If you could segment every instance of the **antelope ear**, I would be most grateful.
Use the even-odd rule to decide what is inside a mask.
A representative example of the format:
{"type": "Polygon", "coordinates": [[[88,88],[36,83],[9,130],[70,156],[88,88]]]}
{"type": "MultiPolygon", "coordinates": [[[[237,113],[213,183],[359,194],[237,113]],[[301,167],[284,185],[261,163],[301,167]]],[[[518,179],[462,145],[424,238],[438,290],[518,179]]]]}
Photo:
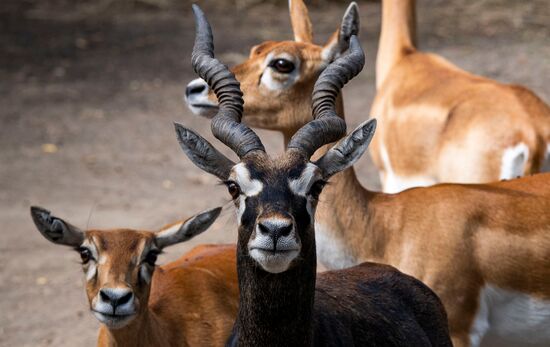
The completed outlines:
{"type": "Polygon", "coordinates": [[[30,209],[32,219],[38,230],[45,238],[54,243],[74,247],[80,246],[84,240],[85,234],[84,232],[59,218],[51,215],[50,211],[40,207],[32,206],[30,209]]]}
{"type": "Polygon", "coordinates": [[[360,19],[358,9],[358,5],[353,1],[348,7],[343,17],[339,30],[338,28],[325,45],[322,52],[323,59],[328,63],[332,62],[348,49],[351,36],[359,34],[360,26],[360,19]]]}
{"type": "Polygon", "coordinates": [[[291,20],[294,36],[296,42],[302,42],[311,43],[313,39],[313,32],[312,27],[307,8],[303,1],[304,0],[289,0],[289,8],[291,20]]]}
{"type": "Polygon", "coordinates": [[[175,122],[175,128],[180,146],[191,161],[199,168],[224,180],[229,178],[230,170],[236,164],[217,150],[205,139],[193,131],[175,122]]]}
{"type": "Polygon", "coordinates": [[[324,179],[327,179],[333,175],[350,167],[359,159],[366,150],[375,132],[376,126],[376,119],[371,119],[361,124],[353,131],[342,139],[329,150],[319,159],[314,164],[316,165],[322,170],[324,179]]]}
{"type": "Polygon", "coordinates": [[[202,212],[190,218],[186,221],[173,224],[158,231],[155,236],[155,241],[158,247],[163,248],[175,244],[187,241],[205,231],[213,224],[220,214],[222,207],[218,207],[213,209],[202,212]]]}

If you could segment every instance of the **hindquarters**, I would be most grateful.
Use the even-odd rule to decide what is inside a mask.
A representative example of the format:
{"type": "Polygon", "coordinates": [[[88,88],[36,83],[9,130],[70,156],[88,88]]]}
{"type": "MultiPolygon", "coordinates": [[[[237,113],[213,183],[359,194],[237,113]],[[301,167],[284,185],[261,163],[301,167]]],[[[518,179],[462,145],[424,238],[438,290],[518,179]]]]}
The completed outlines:
{"type": "Polygon", "coordinates": [[[412,277],[404,274],[391,266],[373,263],[364,263],[345,270],[327,272],[318,276],[315,301],[315,345],[338,346],[451,346],[446,313],[440,300],[426,285],[412,277]]]}

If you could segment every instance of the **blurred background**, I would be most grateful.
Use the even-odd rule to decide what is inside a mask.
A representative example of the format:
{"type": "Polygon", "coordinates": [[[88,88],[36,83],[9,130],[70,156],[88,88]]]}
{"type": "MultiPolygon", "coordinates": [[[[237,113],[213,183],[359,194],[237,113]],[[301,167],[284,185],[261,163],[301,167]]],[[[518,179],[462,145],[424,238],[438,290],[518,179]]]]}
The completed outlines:
{"type": "MultiPolygon", "coordinates": [[[[94,346],[98,324],[89,312],[84,290],[84,281],[76,252],[49,243],[38,234],[29,215],[29,205],[40,205],[81,228],[104,228],[125,227],[152,230],[210,207],[228,203],[228,193],[215,179],[193,166],[183,154],[175,139],[172,122],[181,122],[197,130],[211,140],[208,121],[194,116],[186,108],[182,98],[185,85],[195,77],[190,66],[190,55],[195,30],[188,0],[3,0],[0,5],[0,222],[0,346],[94,346]]],[[[419,0],[417,4],[419,47],[423,50],[437,52],[466,70],[505,82],[522,84],[532,89],[548,103],[550,98],[550,7],[547,0],[465,0],[461,1],[419,0]]],[[[245,59],[252,46],[268,39],[292,39],[286,1],[239,0],[199,1],[213,26],[217,57],[231,66],[245,59]]],[[[380,2],[359,0],[362,24],[361,40],[368,56],[364,71],[344,89],[347,121],[350,129],[370,116],[368,112],[374,95],[374,67],[380,24],[380,2]]],[[[308,2],[317,42],[323,43],[338,26],[348,1],[313,0],[308,2]]],[[[233,211],[229,207],[213,228],[189,243],[168,249],[158,263],[174,259],[194,245],[209,242],[236,242],[233,211]]],[[[367,188],[379,189],[379,180],[366,155],[358,164],[360,179],[367,188]]],[[[282,150],[282,136],[261,130],[260,135],[271,151],[282,150]]]]}

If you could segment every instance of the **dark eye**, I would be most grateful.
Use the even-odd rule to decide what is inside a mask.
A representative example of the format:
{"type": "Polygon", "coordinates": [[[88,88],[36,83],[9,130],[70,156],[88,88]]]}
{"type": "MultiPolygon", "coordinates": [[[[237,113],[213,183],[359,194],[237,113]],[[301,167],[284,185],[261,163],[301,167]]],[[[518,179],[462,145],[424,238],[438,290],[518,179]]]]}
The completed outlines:
{"type": "Polygon", "coordinates": [[[86,248],[81,248],[80,247],[79,252],[82,262],[82,264],[87,264],[90,260],[92,258],[90,250],[86,248]]]}
{"type": "Polygon", "coordinates": [[[327,182],[322,180],[318,180],[320,181],[317,181],[312,185],[308,194],[309,195],[313,198],[313,199],[318,200],[321,193],[323,189],[327,182]]]}
{"type": "Polygon", "coordinates": [[[277,72],[286,74],[292,72],[295,68],[294,63],[286,59],[279,58],[272,61],[269,65],[270,67],[274,68],[277,72]]]}
{"type": "Polygon", "coordinates": [[[155,264],[157,260],[159,252],[155,250],[153,250],[149,252],[144,259],[145,260],[143,261],[152,266],[155,266],[155,264]]]}
{"type": "Polygon", "coordinates": [[[233,199],[237,199],[241,193],[240,187],[236,184],[238,183],[232,182],[231,181],[226,183],[227,187],[229,193],[233,199]]]}

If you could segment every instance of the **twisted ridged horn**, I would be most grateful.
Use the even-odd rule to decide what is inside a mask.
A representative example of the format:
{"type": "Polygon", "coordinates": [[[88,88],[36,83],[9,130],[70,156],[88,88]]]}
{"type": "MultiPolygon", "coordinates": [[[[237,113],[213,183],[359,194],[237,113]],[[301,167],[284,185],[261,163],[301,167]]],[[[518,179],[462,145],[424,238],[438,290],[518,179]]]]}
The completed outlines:
{"type": "Polygon", "coordinates": [[[336,113],[335,105],[336,99],[342,87],[362,70],[365,62],[365,57],[362,49],[356,36],[352,35],[350,41],[350,46],[347,54],[339,58],[330,64],[321,74],[315,84],[312,95],[312,111],[314,120],[308,123],[298,130],[291,139],[287,147],[289,149],[297,149],[303,151],[308,158],[312,156],[317,149],[326,144],[334,142],[346,135],[346,125],[344,119],[338,116],[336,113]]]}
{"type": "Polygon", "coordinates": [[[205,80],[218,98],[219,108],[218,112],[212,120],[211,127],[213,135],[233,150],[241,158],[251,151],[265,151],[264,147],[259,138],[253,131],[241,122],[244,103],[239,83],[229,68],[214,58],[214,51],[212,31],[204,13],[196,4],[192,5],[195,18],[196,37],[192,54],[192,65],[196,73],[205,80]]]}

